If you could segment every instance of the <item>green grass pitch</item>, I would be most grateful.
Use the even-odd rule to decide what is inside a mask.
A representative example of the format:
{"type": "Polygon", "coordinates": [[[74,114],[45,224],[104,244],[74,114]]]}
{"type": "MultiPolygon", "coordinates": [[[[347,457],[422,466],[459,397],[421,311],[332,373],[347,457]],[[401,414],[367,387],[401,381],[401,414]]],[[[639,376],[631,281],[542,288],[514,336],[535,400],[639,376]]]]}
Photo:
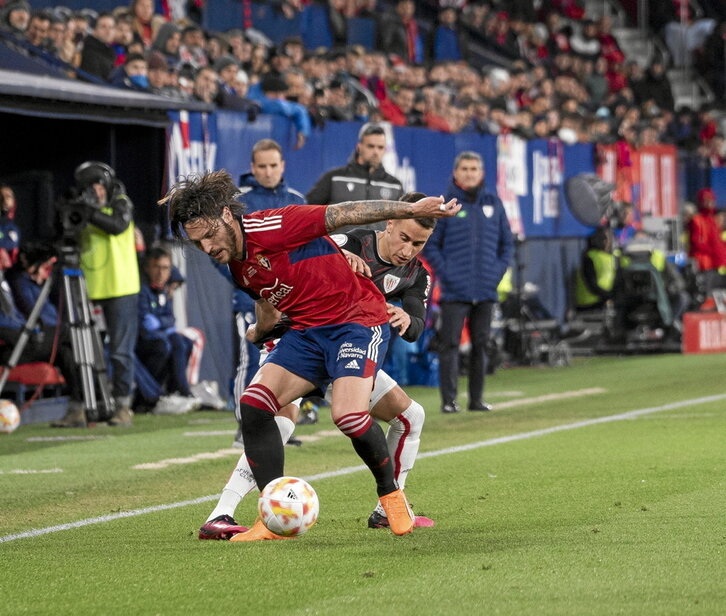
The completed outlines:
{"type": "MultiPolygon", "coordinates": [[[[10,436],[0,435],[0,614],[249,615],[578,615],[726,615],[726,355],[579,359],[566,369],[518,368],[500,371],[487,381],[488,400],[495,404],[494,413],[439,414],[438,391],[416,387],[408,390],[428,411],[419,458],[406,489],[417,512],[434,518],[437,525],[402,537],[364,527],[375,500],[373,482],[345,438],[337,435],[328,416],[313,426],[298,427],[297,436],[321,437],[286,449],[286,473],[307,478],[344,468],[353,469],[346,475],[311,479],[321,501],[320,521],[305,536],[289,541],[238,544],[198,541],[196,535],[239,456],[229,451],[235,426],[231,413],[205,412],[176,417],[139,416],[133,429],[100,428],[60,431],[37,425],[23,426],[10,436]],[[48,532],[49,528],[105,516],[104,521],[48,532]],[[43,440],[59,436],[96,437],[89,440],[43,440]]],[[[237,521],[250,525],[255,515],[255,493],[238,508],[237,521]]]]}

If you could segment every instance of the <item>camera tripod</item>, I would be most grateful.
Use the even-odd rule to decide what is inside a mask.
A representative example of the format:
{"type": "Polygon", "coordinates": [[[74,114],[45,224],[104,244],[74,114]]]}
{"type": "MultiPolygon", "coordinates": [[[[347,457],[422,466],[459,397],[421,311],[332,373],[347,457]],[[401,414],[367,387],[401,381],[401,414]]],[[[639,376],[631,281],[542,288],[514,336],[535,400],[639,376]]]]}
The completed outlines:
{"type": "Polygon", "coordinates": [[[44,283],[39,296],[21,332],[20,336],[0,377],[0,394],[8,381],[10,370],[16,366],[29,339],[38,321],[39,316],[48,298],[54,281],[58,276],[62,276],[62,302],[64,306],[64,314],[59,317],[69,325],[71,344],[74,362],[80,374],[84,404],[88,421],[98,421],[107,419],[113,412],[113,402],[110,393],[101,337],[96,323],[93,318],[84,277],[80,265],[80,254],[77,245],[63,244],[60,249],[59,259],[51,274],[44,283]]]}

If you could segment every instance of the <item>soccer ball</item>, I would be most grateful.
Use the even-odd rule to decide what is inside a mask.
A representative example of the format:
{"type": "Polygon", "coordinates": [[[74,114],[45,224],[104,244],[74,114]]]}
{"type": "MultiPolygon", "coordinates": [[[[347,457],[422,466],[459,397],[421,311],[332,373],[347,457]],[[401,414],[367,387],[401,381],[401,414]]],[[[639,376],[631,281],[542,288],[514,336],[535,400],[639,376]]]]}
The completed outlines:
{"type": "Polygon", "coordinates": [[[0,433],[11,434],[20,424],[20,414],[15,404],[13,404],[10,400],[2,399],[0,402],[0,433]]]}
{"type": "Polygon", "coordinates": [[[319,511],[319,501],[316,493],[310,484],[301,479],[293,477],[280,477],[268,483],[262,491],[258,503],[258,509],[260,517],[267,528],[275,534],[285,536],[296,536],[307,532],[316,522],[319,511]]]}

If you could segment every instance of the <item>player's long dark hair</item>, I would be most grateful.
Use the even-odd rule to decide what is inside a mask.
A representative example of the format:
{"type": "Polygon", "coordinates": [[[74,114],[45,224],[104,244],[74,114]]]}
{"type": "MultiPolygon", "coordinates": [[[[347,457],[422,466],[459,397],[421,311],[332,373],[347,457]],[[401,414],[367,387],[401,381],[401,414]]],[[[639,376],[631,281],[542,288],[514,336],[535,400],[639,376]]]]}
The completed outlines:
{"type": "Polygon", "coordinates": [[[185,237],[183,226],[194,219],[203,219],[211,223],[220,221],[225,206],[229,208],[236,217],[244,212],[244,205],[237,200],[239,192],[230,175],[224,170],[205,173],[201,175],[191,175],[184,178],[174,185],[163,199],[158,203],[163,206],[167,204],[171,230],[174,236],[181,239],[185,237]]]}

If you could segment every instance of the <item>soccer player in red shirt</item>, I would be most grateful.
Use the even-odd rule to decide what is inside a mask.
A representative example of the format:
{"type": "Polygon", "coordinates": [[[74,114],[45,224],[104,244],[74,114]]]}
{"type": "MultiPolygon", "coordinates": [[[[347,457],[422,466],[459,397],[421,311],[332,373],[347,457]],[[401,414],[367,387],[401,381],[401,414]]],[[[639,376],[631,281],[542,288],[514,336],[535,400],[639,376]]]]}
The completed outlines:
{"type": "MultiPolygon", "coordinates": [[[[427,197],[412,204],[392,201],[357,201],[325,206],[292,206],[242,215],[244,207],[236,198],[237,189],[226,171],[217,171],[186,179],[173,187],[166,199],[172,230],[177,237],[187,239],[218,262],[228,264],[236,282],[256,297],[257,326],[254,331],[259,338],[274,327],[283,311],[293,324],[240,398],[240,413],[247,458],[260,491],[272,480],[283,475],[284,449],[274,418],[279,409],[316,388],[323,389],[332,381],[332,420],[351,440],[355,450],[375,477],[378,495],[393,534],[402,535],[412,531],[415,522],[403,492],[397,487],[384,433],[367,412],[374,377],[387,348],[389,315],[382,295],[371,280],[352,272],[340,250],[327,235],[340,227],[395,219],[454,216],[461,208],[454,199],[445,204],[442,197],[427,197]]],[[[248,531],[233,536],[232,542],[279,538],[258,522],[248,531]]]]}

